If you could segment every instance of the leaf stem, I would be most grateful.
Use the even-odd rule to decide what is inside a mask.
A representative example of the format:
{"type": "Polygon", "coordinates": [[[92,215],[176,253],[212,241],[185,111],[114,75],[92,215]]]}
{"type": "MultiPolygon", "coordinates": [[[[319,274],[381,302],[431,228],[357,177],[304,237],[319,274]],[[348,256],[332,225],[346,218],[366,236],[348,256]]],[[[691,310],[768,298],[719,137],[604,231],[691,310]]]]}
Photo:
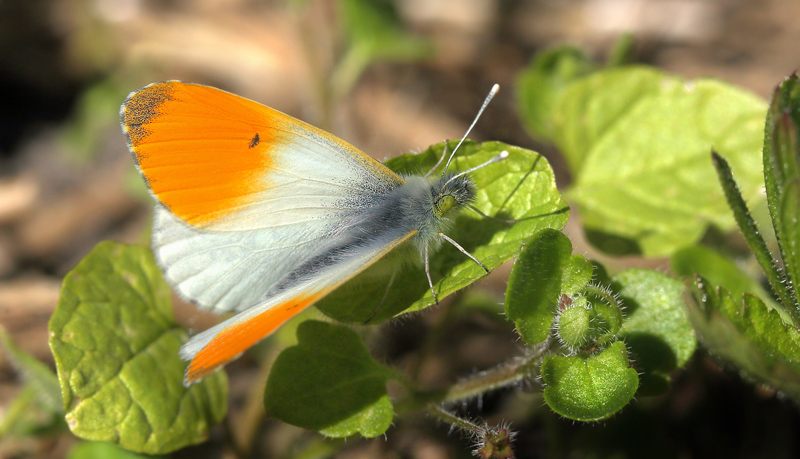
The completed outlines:
{"type": "Polygon", "coordinates": [[[242,410],[237,422],[240,442],[248,457],[252,456],[252,452],[259,435],[259,430],[266,418],[263,404],[264,388],[268,379],[272,365],[281,350],[279,346],[275,346],[270,348],[268,355],[259,362],[259,368],[255,384],[252,385],[246,396],[242,410]]]}
{"type": "Polygon", "coordinates": [[[395,405],[396,413],[401,414],[423,409],[430,410],[431,406],[461,401],[469,399],[498,388],[519,382],[529,377],[534,369],[538,367],[544,354],[549,351],[553,343],[551,339],[535,347],[531,352],[507,363],[486,371],[479,373],[473,377],[457,383],[443,390],[433,391],[424,391],[415,389],[408,380],[400,381],[410,393],[408,398],[398,401],[395,405]]]}
{"type": "MultiPolygon", "coordinates": [[[[484,425],[479,425],[468,419],[457,416],[444,408],[443,404],[455,402],[471,398],[494,389],[518,382],[530,376],[532,370],[541,363],[541,359],[554,342],[549,339],[536,347],[527,355],[517,358],[506,364],[499,366],[492,370],[481,373],[474,377],[456,384],[440,393],[437,401],[426,403],[423,408],[429,413],[447,423],[471,434],[483,442],[487,441],[495,443],[497,439],[488,435],[493,432],[484,425]]],[[[504,440],[511,441],[507,435],[504,440]]]]}
{"type": "Polygon", "coordinates": [[[443,421],[449,424],[471,433],[478,435],[483,434],[486,430],[486,429],[471,421],[457,416],[444,409],[441,405],[433,404],[426,405],[426,410],[431,414],[443,421]]]}
{"type": "Polygon", "coordinates": [[[482,372],[471,378],[464,380],[449,387],[444,393],[440,403],[450,403],[465,400],[495,389],[519,382],[529,377],[531,372],[540,361],[545,351],[550,346],[543,345],[534,352],[488,371],[482,372]]]}
{"type": "Polygon", "coordinates": [[[797,312],[792,306],[794,302],[778,265],[768,248],[739,190],[727,161],[714,151],[712,151],[712,161],[717,171],[720,182],[729,205],[733,213],[737,223],[749,246],[766,275],[771,287],[780,300],[784,309],[791,317],[795,328],[800,329],[800,319],[797,312]]]}
{"type": "Polygon", "coordinates": [[[276,340],[273,340],[260,360],[257,376],[246,395],[242,408],[234,420],[226,418],[224,428],[229,431],[228,436],[236,456],[243,458],[252,457],[258,438],[259,432],[266,418],[263,401],[265,387],[274,362],[284,347],[277,344],[276,340]]]}

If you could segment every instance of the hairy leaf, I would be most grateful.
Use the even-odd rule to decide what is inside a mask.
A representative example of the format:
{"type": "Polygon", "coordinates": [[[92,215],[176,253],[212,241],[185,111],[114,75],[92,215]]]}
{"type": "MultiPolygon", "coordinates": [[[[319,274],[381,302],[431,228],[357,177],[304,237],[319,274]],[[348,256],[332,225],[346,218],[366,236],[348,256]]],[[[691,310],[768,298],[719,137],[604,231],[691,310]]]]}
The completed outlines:
{"type": "Polygon", "coordinates": [[[732,362],[747,375],[769,385],[791,397],[796,401],[800,401],[800,332],[784,322],[776,311],[768,308],[763,302],[753,295],[745,293],[739,298],[735,298],[724,288],[715,286],[701,276],[696,276],[694,285],[695,301],[690,303],[689,316],[703,343],[711,352],[728,361],[732,362]]]}
{"type": "Polygon", "coordinates": [[[553,411],[567,418],[582,421],[596,421],[608,418],[621,409],[634,397],[638,384],[637,371],[630,367],[624,342],[617,341],[600,353],[589,357],[577,356],[566,357],[560,356],[547,356],[543,362],[541,371],[543,381],[546,385],[544,392],[544,400],[553,411]]]}
{"type": "Polygon", "coordinates": [[[525,342],[535,344],[546,340],[551,330],[562,295],[573,295],[590,282],[592,274],[592,265],[581,255],[572,255],[572,245],[569,239],[562,233],[553,229],[548,229],[539,232],[515,261],[506,292],[506,315],[510,320],[514,320],[518,331],[525,342]]]}
{"type": "Polygon", "coordinates": [[[789,280],[785,287],[789,291],[784,305],[796,319],[800,313],[797,302],[800,297],[796,287],[800,281],[800,226],[798,219],[800,212],[800,79],[795,73],[778,86],[773,95],[767,117],[763,150],[763,168],[769,209],[781,253],[784,268],[789,280]]]}
{"type": "Polygon", "coordinates": [[[625,307],[625,319],[622,334],[631,352],[635,364],[641,371],[641,380],[640,393],[645,396],[666,391],[670,372],[685,365],[696,349],[696,337],[685,310],[683,282],[653,270],[643,269],[630,269],[615,275],[612,280],[615,289],[625,307]]]}
{"type": "Polygon", "coordinates": [[[580,205],[582,218],[590,239],[607,251],[638,252],[648,256],[664,256],[699,239],[710,223],[728,231],[734,224],[708,157],[712,147],[730,161],[745,199],[754,199],[763,184],[758,165],[763,135],[761,125],[766,108],[762,100],[735,87],[713,80],[686,81],[650,68],[625,67],[600,71],[569,86],[555,110],[556,142],[564,154],[575,178],[569,197],[580,205]]]}
{"type": "Polygon", "coordinates": [[[267,413],[287,423],[308,429],[318,431],[327,436],[340,438],[358,434],[370,438],[383,434],[390,425],[393,417],[393,407],[386,390],[386,380],[393,376],[391,371],[374,361],[358,336],[348,328],[311,320],[301,323],[297,330],[298,344],[283,351],[274,363],[265,391],[264,400],[267,413]]]}
{"type": "Polygon", "coordinates": [[[84,439],[114,442],[129,450],[151,454],[164,453],[206,440],[210,427],[220,422],[227,409],[227,378],[221,371],[186,389],[182,384],[186,363],[178,358],[178,349],[187,339],[187,333],[175,323],[172,313],[169,290],[148,248],[105,242],[100,244],[65,277],[58,305],[49,323],[50,345],[54,355],[68,424],[74,434],[84,439]]]}
{"type": "MultiPolygon", "coordinates": [[[[695,274],[699,274],[713,285],[724,287],[735,298],[739,298],[745,293],[749,293],[760,298],[770,309],[774,309],[783,315],[786,311],[777,305],[769,292],[764,289],[761,284],[741,270],[732,260],[704,246],[692,246],[677,251],[670,259],[671,270],[682,277],[693,278],[695,274]]],[[[791,323],[791,317],[785,316],[786,323],[791,323]]]]}

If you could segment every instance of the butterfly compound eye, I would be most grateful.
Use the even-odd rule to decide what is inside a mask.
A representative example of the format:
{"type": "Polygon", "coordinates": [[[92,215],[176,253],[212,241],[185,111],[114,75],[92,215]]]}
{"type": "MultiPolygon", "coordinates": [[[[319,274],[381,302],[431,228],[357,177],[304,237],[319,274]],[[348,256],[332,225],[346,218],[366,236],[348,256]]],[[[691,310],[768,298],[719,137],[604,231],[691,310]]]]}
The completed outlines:
{"type": "Polygon", "coordinates": [[[455,206],[456,202],[455,198],[451,195],[448,194],[440,197],[435,203],[434,208],[436,215],[440,217],[450,210],[455,206]]]}

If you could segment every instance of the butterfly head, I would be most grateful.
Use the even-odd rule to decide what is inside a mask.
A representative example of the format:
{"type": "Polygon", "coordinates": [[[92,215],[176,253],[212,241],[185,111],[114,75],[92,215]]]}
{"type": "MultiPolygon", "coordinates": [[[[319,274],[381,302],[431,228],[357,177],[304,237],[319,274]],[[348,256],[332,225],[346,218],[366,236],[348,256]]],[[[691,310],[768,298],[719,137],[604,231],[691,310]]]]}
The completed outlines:
{"type": "Polygon", "coordinates": [[[431,188],[433,196],[433,209],[436,216],[442,218],[452,210],[456,210],[469,204],[474,200],[476,192],[476,187],[473,181],[466,175],[455,176],[455,175],[446,174],[435,182],[431,188]]]}

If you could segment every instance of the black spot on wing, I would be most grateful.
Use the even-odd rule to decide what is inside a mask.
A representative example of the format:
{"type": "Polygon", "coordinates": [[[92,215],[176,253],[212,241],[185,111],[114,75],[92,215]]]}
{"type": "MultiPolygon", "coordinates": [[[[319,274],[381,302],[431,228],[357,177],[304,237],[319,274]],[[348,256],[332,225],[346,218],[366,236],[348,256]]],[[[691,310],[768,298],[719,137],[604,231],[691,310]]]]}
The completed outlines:
{"type": "Polygon", "coordinates": [[[256,133],[249,143],[249,147],[248,148],[252,149],[260,143],[260,138],[258,133],[256,133]]]}

